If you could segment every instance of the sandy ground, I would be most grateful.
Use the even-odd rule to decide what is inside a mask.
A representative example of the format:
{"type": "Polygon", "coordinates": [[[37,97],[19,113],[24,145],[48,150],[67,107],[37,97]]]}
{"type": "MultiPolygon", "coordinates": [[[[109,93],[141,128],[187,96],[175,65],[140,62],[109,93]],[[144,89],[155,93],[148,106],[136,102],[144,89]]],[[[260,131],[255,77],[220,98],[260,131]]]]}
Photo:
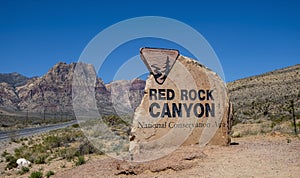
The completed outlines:
{"type": "Polygon", "coordinates": [[[83,165],[72,169],[57,173],[54,177],[60,178],[63,177],[69,178],[84,177],[152,177],[240,177],[296,177],[300,177],[300,139],[295,137],[288,137],[274,134],[265,136],[251,136],[233,139],[232,142],[238,143],[238,145],[231,145],[227,147],[213,146],[208,146],[203,149],[196,147],[184,147],[164,158],[146,163],[129,163],[107,158],[90,161],[83,165]]]}

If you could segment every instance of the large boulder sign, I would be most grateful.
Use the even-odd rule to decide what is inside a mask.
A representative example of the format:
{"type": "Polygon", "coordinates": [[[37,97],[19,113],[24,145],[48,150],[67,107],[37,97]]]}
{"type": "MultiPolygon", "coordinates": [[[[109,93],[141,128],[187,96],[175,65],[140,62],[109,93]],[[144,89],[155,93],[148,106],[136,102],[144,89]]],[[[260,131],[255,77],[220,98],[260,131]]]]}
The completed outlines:
{"type": "Polygon", "coordinates": [[[146,161],[156,159],[164,156],[175,150],[182,145],[195,145],[204,146],[208,144],[221,145],[227,145],[231,142],[229,134],[231,126],[232,110],[227,94],[227,89],[221,78],[214,72],[204,66],[197,61],[180,55],[178,50],[151,48],[142,48],[140,51],[141,58],[151,73],[146,81],[145,92],[141,103],[135,111],[131,133],[129,150],[133,161],[146,161]]]}

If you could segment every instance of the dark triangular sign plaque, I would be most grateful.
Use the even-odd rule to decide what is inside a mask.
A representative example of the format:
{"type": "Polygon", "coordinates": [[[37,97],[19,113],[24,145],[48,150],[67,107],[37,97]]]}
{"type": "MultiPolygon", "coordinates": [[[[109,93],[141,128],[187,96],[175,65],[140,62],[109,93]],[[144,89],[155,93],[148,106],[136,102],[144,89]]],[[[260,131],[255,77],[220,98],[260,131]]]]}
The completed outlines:
{"type": "Polygon", "coordinates": [[[163,84],[172,68],[176,61],[179,55],[179,51],[177,50],[171,49],[151,48],[141,48],[140,51],[141,58],[147,67],[150,72],[154,77],[157,83],[161,85],[163,84]]]}

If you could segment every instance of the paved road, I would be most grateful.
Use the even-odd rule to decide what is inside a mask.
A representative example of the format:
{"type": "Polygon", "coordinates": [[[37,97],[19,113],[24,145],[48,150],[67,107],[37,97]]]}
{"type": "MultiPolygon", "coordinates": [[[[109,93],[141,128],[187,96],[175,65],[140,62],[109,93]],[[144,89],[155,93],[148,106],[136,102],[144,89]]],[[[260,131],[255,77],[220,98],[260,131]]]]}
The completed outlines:
{"type": "Polygon", "coordinates": [[[60,128],[64,128],[73,124],[77,123],[77,120],[75,120],[68,122],[59,124],[43,126],[34,128],[28,128],[16,130],[8,131],[4,131],[0,132],[0,141],[2,141],[10,139],[12,135],[18,137],[22,137],[29,136],[40,133],[58,129],[60,128]]]}

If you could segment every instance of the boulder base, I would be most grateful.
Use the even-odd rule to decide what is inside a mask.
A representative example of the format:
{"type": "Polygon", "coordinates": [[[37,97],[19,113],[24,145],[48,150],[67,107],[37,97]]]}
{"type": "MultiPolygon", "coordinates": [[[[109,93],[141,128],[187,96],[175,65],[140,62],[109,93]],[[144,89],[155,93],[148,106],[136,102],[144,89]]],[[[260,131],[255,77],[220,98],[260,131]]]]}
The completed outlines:
{"type": "Polygon", "coordinates": [[[145,92],[141,103],[135,111],[130,141],[130,151],[132,155],[132,159],[138,161],[145,161],[159,158],[166,155],[175,150],[182,145],[195,145],[204,146],[208,144],[221,145],[228,145],[230,141],[229,133],[231,128],[232,110],[227,94],[227,89],[225,84],[217,74],[194,60],[183,56],[179,56],[172,68],[163,84],[157,83],[151,74],[146,81],[145,92]]]}

